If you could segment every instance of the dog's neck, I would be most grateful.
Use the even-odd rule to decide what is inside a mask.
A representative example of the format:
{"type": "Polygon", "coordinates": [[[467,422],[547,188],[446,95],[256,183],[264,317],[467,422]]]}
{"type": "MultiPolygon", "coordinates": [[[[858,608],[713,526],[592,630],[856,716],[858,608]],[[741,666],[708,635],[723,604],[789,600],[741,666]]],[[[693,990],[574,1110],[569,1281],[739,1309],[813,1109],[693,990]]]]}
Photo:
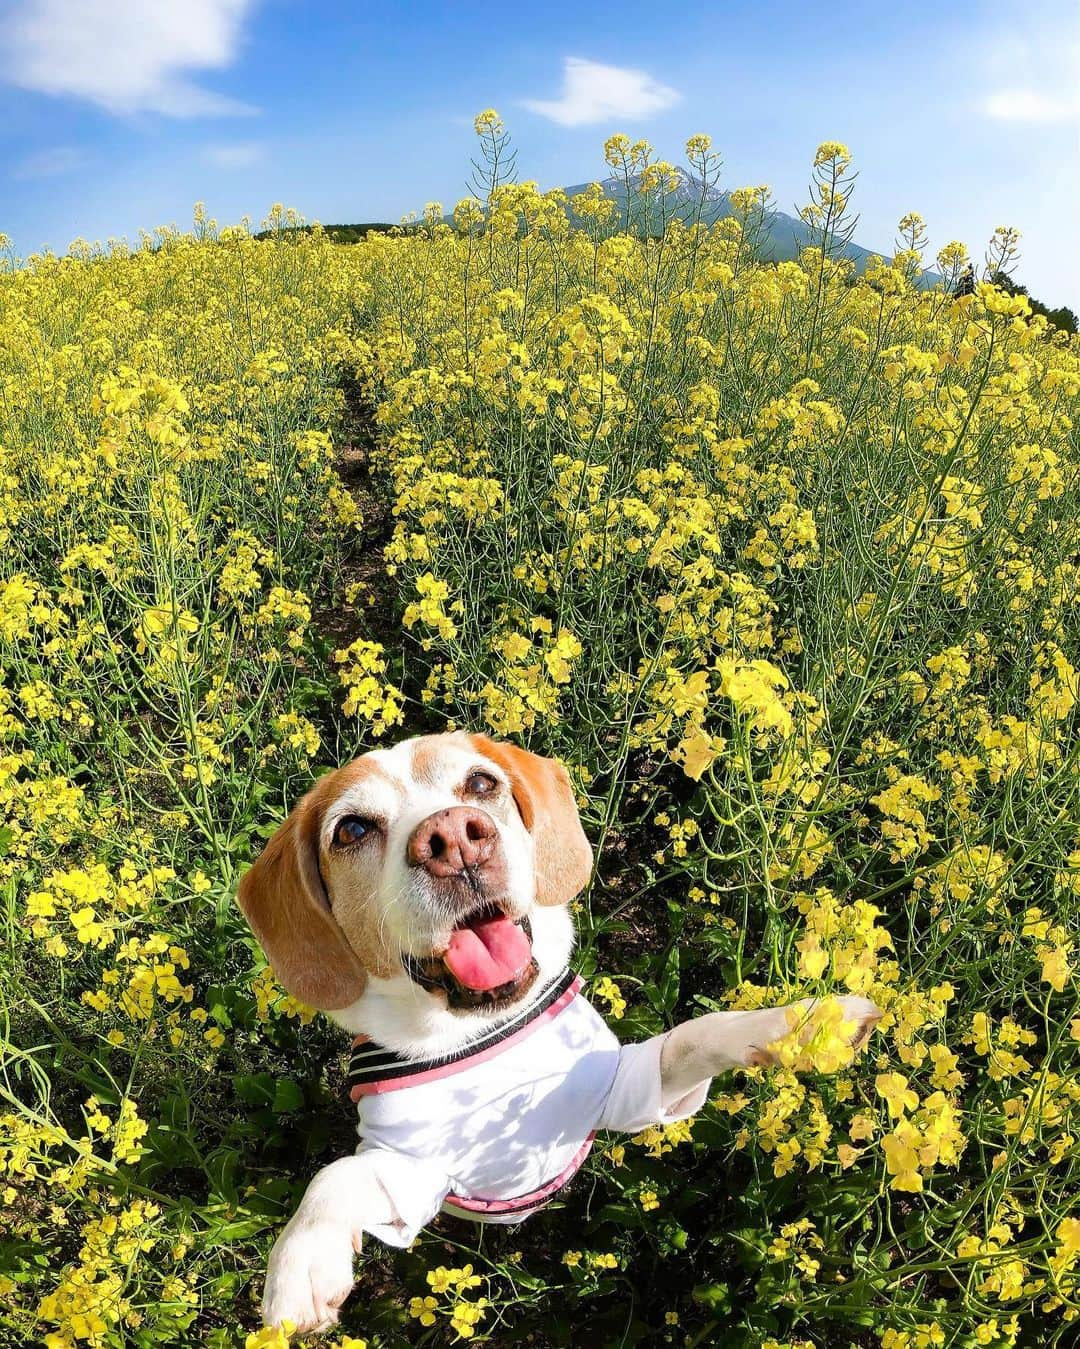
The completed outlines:
{"type": "Polygon", "coordinates": [[[448,1010],[444,994],[425,990],[403,971],[389,978],[370,977],[361,998],[348,1007],[329,1013],[330,1017],[353,1035],[364,1035],[381,1046],[411,1058],[437,1058],[458,1051],[506,1019],[513,1017],[566,967],[574,943],[573,925],[566,906],[536,906],[530,913],[533,935],[533,951],[540,973],[523,1003],[516,1003],[495,1012],[476,1011],[460,1012],[448,1010]]]}

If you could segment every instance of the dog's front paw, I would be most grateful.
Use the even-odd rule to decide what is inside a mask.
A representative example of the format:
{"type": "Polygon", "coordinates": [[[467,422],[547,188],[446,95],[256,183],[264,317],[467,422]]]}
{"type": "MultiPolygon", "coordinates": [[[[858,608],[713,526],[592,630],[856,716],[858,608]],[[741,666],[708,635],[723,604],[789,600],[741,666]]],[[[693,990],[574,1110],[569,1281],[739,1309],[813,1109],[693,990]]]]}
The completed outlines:
{"type": "MultiPolygon", "coordinates": [[[[809,1064],[800,1064],[798,1055],[792,1052],[795,1040],[804,1045],[813,1034],[818,1018],[815,1014],[820,1006],[826,1010],[829,1003],[839,1004],[841,1025],[854,1027],[847,1033],[847,1040],[854,1051],[862,1048],[883,1012],[870,1000],[860,996],[842,995],[827,999],[804,999],[788,1007],[776,1009],[766,1015],[772,1016],[771,1034],[760,1037],[759,1043],[749,1046],[746,1066],[761,1067],[789,1061],[774,1047],[781,1042],[789,1046],[790,1066],[806,1068],[809,1064]]],[[[830,1072],[842,1064],[826,1062],[819,1066],[830,1072]]]]}
{"type": "Polygon", "coordinates": [[[282,1326],[286,1321],[291,1323],[296,1334],[325,1330],[337,1322],[340,1308],[353,1288],[353,1244],[349,1229],[325,1219],[306,1219],[297,1214],[275,1243],[269,1259],[262,1307],[263,1322],[269,1326],[282,1326]]]}
{"type": "Polygon", "coordinates": [[[855,1030],[851,1036],[850,1042],[853,1048],[860,1049],[866,1044],[874,1027],[884,1014],[870,999],[861,996],[845,995],[837,998],[843,1010],[844,1022],[855,1022],[855,1030]]]}

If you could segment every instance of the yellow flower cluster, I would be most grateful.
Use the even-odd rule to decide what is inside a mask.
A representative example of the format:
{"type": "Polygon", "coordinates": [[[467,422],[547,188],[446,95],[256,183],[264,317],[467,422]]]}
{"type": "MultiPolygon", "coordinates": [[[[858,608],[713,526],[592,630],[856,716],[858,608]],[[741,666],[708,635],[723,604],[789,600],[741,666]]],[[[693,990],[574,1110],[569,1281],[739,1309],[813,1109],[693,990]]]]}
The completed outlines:
{"type": "Polygon", "coordinates": [[[601,1269],[616,1269],[620,1267],[618,1257],[612,1252],[584,1252],[577,1250],[568,1250],[563,1254],[562,1261],[568,1268],[601,1269]]]}
{"type": "Polygon", "coordinates": [[[595,981],[591,988],[592,995],[606,1002],[608,1014],[615,1019],[619,1019],[623,1016],[627,1005],[618,984],[609,977],[603,976],[595,981]]]}
{"type": "MultiPolygon", "coordinates": [[[[264,1327],[244,1337],[244,1349],[288,1349],[295,1344],[301,1344],[305,1341],[294,1341],[295,1326],[288,1322],[282,1327],[264,1327]]],[[[347,1334],[323,1342],[326,1349],[368,1349],[368,1341],[347,1334]]]]}
{"type": "Polygon", "coordinates": [[[288,995],[277,983],[270,965],[265,965],[251,978],[250,985],[258,1017],[265,1022],[275,1017],[295,1018],[302,1026],[311,1023],[316,1011],[288,995]]]}
{"type": "Polygon", "coordinates": [[[335,652],[333,660],[343,667],[339,671],[339,680],[348,692],[344,705],[345,716],[362,716],[370,725],[372,735],[381,736],[392,726],[402,722],[403,714],[400,692],[385,679],[387,668],[382,645],[360,637],[346,649],[335,652]]]}
{"type": "Polygon", "coordinates": [[[489,1300],[483,1296],[471,1300],[466,1293],[485,1284],[482,1277],[474,1273],[472,1263],[462,1267],[449,1268],[441,1266],[427,1272],[426,1278],[432,1293],[424,1296],[414,1296],[409,1302],[409,1315],[424,1327],[434,1326],[440,1313],[446,1317],[456,1340],[473,1338],[482,1319],[486,1316],[489,1300]]]}

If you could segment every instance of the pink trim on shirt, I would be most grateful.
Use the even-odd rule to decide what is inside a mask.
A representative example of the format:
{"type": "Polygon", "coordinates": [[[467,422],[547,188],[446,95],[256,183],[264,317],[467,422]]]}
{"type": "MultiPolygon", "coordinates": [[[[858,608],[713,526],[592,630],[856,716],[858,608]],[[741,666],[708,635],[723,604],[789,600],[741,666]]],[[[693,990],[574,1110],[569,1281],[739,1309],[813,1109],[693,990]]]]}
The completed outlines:
{"type": "Polygon", "coordinates": [[[518,1214],[523,1217],[542,1207],[580,1169],[591,1149],[595,1136],[595,1129],[588,1136],[581,1148],[564,1170],[552,1180],[536,1190],[506,1200],[477,1198],[457,1195],[452,1193],[446,1195],[443,1205],[462,1210],[465,1216],[485,1215],[518,1214]]]}
{"type": "MultiPolygon", "coordinates": [[[[457,1073],[495,1056],[529,1036],[547,1020],[557,1015],[570,1003],[583,986],[583,980],[579,974],[564,992],[541,1013],[529,1020],[515,1032],[485,1049],[457,1060],[413,1074],[358,1084],[351,1089],[350,1098],[356,1102],[363,1096],[383,1093],[423,1084],[457,1073]]],[[[354,1046],[366,1042],[369,1037],[359,1036],[353,1042],[354,1046]]]]}

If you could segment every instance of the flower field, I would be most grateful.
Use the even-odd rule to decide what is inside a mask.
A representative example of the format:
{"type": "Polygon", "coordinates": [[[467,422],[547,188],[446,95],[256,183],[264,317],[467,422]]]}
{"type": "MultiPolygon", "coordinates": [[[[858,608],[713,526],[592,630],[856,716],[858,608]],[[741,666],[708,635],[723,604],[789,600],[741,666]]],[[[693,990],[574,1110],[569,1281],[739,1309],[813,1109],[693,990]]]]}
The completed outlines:
{"type": "MultiPolygon", "coordinates": [[[[566,760],[598,862],[591,889],[575,904],[579,968],[620,1036],[639,1039],[700,1011],[846,992],[871,996],[887,1013],[857,1058],[824,1021],[811,1042],[784,1047],[781,1066],[718,1078],[708,1108],[691,1122],[604,1141],[557,1205],[519,1228],[482,1229],[441,1217],[408,1252],[367,1247],[334,1344],[806,1346],[1072,1345],[1080,1338],[1080,832],[1077,585],[1080,578],[1080,346],[993,285],[951,296],[967,258],[958,244],[925,261],[921,220],[907,216],[897,256],[856,275],[837,253],[849,222],[852,164],[843,145],[819,148],[805,217],[817,240],[795,263],[755,261],[765,190],[733,192],[733,215],[710,227],[669,213],[670,167],[620,136],[605,147],[626,207],[592,189],[575,199],[499,181],[500,123],[477,119],[490,193],[402,230],[341,246],[276,208],[266,238],[207,220],[103,251],[82,246],[0,270],[0,1344],[16,1346],[285,1346],[285,1333],[257,1329],[266,1251],[316,1169],[353,1146],[343,1033],[282,994],[233,901],[239,875],[315,776],[382,742],[451,725],[482,729],[566,760]]],[[[707,137],[694,137],[686,156],[703,184],[720,171],[707,137]]],[[[1006,262],[1016,240],[999,230],[992,259],[1006,262]]]]}

